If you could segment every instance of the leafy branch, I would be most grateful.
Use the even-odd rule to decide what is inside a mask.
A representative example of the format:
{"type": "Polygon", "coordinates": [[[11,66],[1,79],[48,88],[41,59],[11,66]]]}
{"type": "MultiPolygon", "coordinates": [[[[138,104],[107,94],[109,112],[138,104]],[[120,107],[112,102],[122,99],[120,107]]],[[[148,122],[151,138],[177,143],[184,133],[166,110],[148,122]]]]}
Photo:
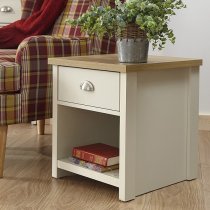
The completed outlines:
{"type": "Polygon", "coordinates": [[[163,49],[165,45],[167,40],[169,40],[173,43],[175,43],[175,36],[172,29],[169,28],[170,17],[176,15],[176,11],[187,6],[180,0],[128,0],[123,3],[119,0],[115,0],[115,8],[112,8],[109,6],[104,7],[95,5],[91,6],[89,10],[77,19],[74,20],[72,19],[67,20],[68,23],[75,26],[80,25],[82,30],[91,36],[94,35],[102,36],[107,33],[110,36],[114,36],[118,38],[122,30],[129,24],[137,24],[139,28],[145,31],[147,35],[148,40],[152,43],[153,48],[163,49]]]}

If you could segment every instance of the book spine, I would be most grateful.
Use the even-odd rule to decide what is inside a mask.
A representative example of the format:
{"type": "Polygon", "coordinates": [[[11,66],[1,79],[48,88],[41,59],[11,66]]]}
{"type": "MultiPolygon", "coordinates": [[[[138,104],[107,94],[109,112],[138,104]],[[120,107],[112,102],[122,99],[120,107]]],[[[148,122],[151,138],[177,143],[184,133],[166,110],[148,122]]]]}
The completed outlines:
{"type": "Polygon", "coordinates": [[[108,159],[104,157],[90,153],[80,150],[76,148],[74,148],[72,154],[72,156],[86,161],[97,164],[104,166],[107,166],[108,159]]]}
{"type": "Polygon", "coordinates": [[[95,163],[90,163],[83,160],[80,160],[76,158],[72,157],[70,157],[70,161],[73,163],[84,167],[98,172],[102,172],[105,171],[104,167],[99,165],[93,164],[95,163]]]}
{"type": "Polygon", "coordinates": [[[86,168],[90,169],[94,171],[101,172],[111,171],[119,168],[119,167],[118,163],[117,165],[109,166],[105,167],[97,164],[88,162],[74,157],[69,157],[70,162],[75,163],[73,164],[79,165],[86,168]]]}

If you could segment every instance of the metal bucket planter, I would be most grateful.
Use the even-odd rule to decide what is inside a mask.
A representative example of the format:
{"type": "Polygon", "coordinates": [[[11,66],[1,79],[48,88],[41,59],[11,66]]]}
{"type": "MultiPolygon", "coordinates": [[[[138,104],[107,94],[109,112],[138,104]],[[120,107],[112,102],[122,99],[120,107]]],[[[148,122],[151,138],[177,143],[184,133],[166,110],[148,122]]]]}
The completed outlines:
{"type": "Polygon", "coordinates": [[[146,34],[143,30],[139,29],[139,26],[135,24],[130,24],[132,25],[128,25],[121,33],[120,36],[117,41],[118,57],[118,58],[120,62],[129,63],[146,63],[148,58],[149,41],[148,40],[146,34]]]}

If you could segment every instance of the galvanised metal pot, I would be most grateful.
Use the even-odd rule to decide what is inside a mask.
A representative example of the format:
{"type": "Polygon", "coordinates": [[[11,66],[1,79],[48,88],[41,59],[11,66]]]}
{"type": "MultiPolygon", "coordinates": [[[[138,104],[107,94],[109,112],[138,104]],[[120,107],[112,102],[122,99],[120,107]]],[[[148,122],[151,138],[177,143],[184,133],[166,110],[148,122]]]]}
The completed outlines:
{"type": "Polygon", "coordinates": [[[139,27],[140,26],[134,23],[130,23],[126,27],[121,29],[118,35],[117,45],[118,53],[118,57],[120,62],[131,63],[143,63],[147,62],[148,56],[149,42],[147,38],[146,32],[139,27]]]}
{"type": "Polygon", "coordinates": [[[127,63],[146,63],[148,58],[149,41],[145,38],[129,39],[131,38],[122,38],[124,39],[119,39],[117,40],[118,58],[120,62],[127,63]]]}

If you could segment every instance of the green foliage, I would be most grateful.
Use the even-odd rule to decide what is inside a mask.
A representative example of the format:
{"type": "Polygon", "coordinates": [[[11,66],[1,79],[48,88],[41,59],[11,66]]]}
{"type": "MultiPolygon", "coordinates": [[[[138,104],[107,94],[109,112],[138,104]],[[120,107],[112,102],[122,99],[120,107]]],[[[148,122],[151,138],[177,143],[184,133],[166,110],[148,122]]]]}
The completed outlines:
{"type": "Polygon", "coordinates": [[[104,7],[101,6],[97,7],[96,5],[92,6],[89,10],[77,19],[73,20],[67,20],[68,23],[72,25],[80,25],[83,31],[90,35],[96,35],[102,36],[106,33],[110,36],[114,36],[118,37],[121,31],[128,24],[136,23],[142,30],[146,31],[148,39],[152,44],[154,48],[162,49],[166,43],[166,40],[169,39],[173,43],[175,43],[175,37],[172,29],[168,27],[170,21],[170,17],[177,13],[174,12],[187,6],[180,0],[127,0],[123,3],[120,2],[120,0],[115,0],[116,8],[111,8],[110,6],[104,7]]]}

